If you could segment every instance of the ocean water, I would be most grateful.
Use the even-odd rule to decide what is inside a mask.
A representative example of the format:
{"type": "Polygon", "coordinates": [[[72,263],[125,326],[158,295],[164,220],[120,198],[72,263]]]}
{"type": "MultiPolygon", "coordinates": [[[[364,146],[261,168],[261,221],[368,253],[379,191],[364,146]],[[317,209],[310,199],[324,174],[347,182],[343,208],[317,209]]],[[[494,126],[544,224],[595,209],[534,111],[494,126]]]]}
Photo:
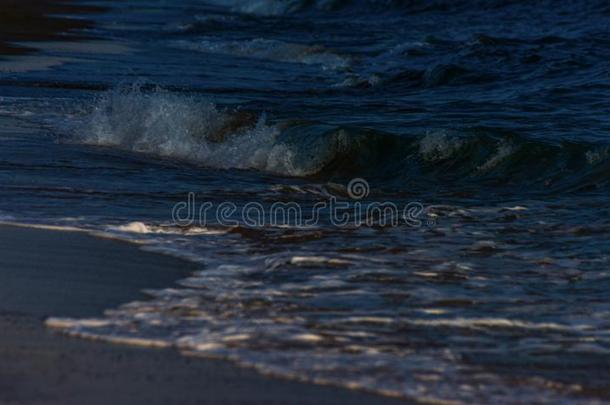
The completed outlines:
{"type": "Polygon", "coordinates": [[[226,358],[272,375],[366,390],[421,401],[468,403],[604,403],[610,402],[610,73],[610,6],[603,1],[544,2],[355,0],[151,1],[83,1],[104,7],[80,42],[40,42],[38,53],[0,62],[0,218],[5,221],[75,227],[141,243],[144,249],[168,253],[200,263],[200,271],[163,290],[148,291],[149,299],[109,309],[101,319],[49,319],[48,325],[75,336],[126,344],[179,348],[185,355],[226,358]]]}

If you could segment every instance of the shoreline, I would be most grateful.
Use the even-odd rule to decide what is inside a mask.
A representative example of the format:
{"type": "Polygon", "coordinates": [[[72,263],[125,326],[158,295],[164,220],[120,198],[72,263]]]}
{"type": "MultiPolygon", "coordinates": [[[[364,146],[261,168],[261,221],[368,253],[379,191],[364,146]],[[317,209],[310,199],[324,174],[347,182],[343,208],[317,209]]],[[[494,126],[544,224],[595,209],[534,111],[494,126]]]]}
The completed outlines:
{"type": "Polygon", "coordinates": [[[45,328],[44,321],[47,317],[99,317],[104,310],[145,297],[140,290],[168,287],[195,269],[197,265],[166,255],[142,251],[137,245],[113,239],[100,238],[84,233],[1,224],[0,233],[0,326],[5,332],[0,335],[0,403],[19,404],[105,404],[164,403],[203,404],[243,402],[250,403],[295,403],[314,404],[351,402],[357,404],[372,403],[405,404],[405,400],[336,387],[319,385],[265,376],[251,369],[241,368],[226,360],[196,358],[180,355],[176,349],[153,349],[110,344],[72,338],[45,328]]]}

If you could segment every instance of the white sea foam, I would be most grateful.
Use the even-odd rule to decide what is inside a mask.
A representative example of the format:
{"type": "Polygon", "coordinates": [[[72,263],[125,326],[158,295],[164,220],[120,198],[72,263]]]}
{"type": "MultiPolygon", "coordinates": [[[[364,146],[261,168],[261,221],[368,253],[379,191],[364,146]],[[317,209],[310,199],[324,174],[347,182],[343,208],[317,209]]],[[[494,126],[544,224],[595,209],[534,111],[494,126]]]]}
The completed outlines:
{"type": "Polygon", "coordinates": [[[587,161],[589,165],[595,165],[608,159],[610,155],[610,147],[599,147],[588,151],[584,154],[587,161]]]}
{"type": "Polygon", "coordinates": [[[225,168],[255,169],[285,175],[299,176],[307,174],[295,166],[292,152],[285,144],[276,141],[280,131],[274,126],[267,124],[263,114],[254,125],[228,130],[235,115],[228,111],[220,109],[212,103],[158,89],[153,92],[144,92],[138,86],[128,89],[110,91],[99,98],[90,112],[85,116],[76,130],[75,141],[93,145],[110,146],[132,151],[188,161],[210,167],[225,168]]]}
{"type": "MultiPolygon", "coordinates": [[[[314,297],[319,302],[327,299],[331,306],[339,296],[366,301],[374,296],[366,287],[355,290],[352,269],[319,272],[309,280],[294,281],[291,277],[300,277],[313,269],[291,270],[287,278],[281,278],[273,265],[273,256],[256,259],[254,254],[234,265],[207,255],[205,268],[178,283],[180,287],[145,291],[150,300],[130,303],[106,312],[103,319],[78,319],[49,318],[47,326],[72,336],[115,343],[159,348],[176,347],[182,354],[234,360],[241,365],[255,368],[262,373],[320,383],[330,383],[351,388],[364,388],[385,394],[419,399],[426,398],[435,403],[445,403],[448,398],[472,403],[481,398],[491,398],[490,402],[502,403],[516,395],[514,389],[507,390],[504,381],[489,372],[480,373],[461,362],[460,350],[390,346],[383,336],[407,330],[416,335],[421,331],[450,329],[465,331],[453,335],[467,339],[488,333],[508,333],[526,337],[532,332],[535,342],[541,333],[579,337],[581,342],[575,350],[584,354],[602,353],[607,331],[577,320],[530,320],[512,316],[467,317],[456,315],[452,307],[441,308],[431,307],[416,309],[423,316],[399,315],[386,311],[357,310],[333,316],[321,316],[313,324],[308,321],[315,318],[301,311],[309,309],[314,297]]],[[[328,256],[303,254],[279,255],[282,264],[328,266],[334,260],[328,256]]],[[[561,395],[551,389],[528,382],[517,395],[528,398],[533,395],[555,399],[561,395]]],[[[119,228],[125,232],[154,233],[163,227],[133,221],[119,228]]],[[[341,256],[340,261],[355,266],[362,261],[350,256],[341,256]]],[[[434,291],[425,288],[427,298],[434,291]]],[[[449,211],[458,207],[438,207],[449,211]]],[[[408,294],[418,296],[414,288],[408,294]]]]}
{"type": "Polygon", "coordinates": [[[423,326],[466,328],[506,328],[515,329],[538,330],[551,330],[556,331],[575,332],[590,329],[592,327],[585,325],[565,325],[549,322],[541,322],[541,323],[501,318],[477,318],[473,319],[461,318],[453,318],[451,319],[406,319],[401,321],[407,324],[423,326]]]}
{"type": "Polygon", "coordinates": [[[220,235],[229,232],[225,229],[212,229],[205,227],[189,227],[167,226],[162,226],[146,224],[138,221],[134,221],[123,225],[115,226],[111,226],[107,229],[111,231],[115,231],[127,233],[142,234],[156,234],[179,235],[220,235]]]}
{"type": "Polygon", "coordinates": [[[452,137],[445,131],[428,132],[420,141],[420,153],[425,160],[434,162],[435,161],[447,159],[459,151],[464,146],[464,141],[457,137],[452,137]]]}
{"type": "Polygon", "coordinates": [[[352,263],[350,261],[335,258],[331,258],[322,256],[294,256],[290,259],[290,263],[294,265],[305,266],[319,266],[323,265],[340,266],[346,266],[352,263]]]}

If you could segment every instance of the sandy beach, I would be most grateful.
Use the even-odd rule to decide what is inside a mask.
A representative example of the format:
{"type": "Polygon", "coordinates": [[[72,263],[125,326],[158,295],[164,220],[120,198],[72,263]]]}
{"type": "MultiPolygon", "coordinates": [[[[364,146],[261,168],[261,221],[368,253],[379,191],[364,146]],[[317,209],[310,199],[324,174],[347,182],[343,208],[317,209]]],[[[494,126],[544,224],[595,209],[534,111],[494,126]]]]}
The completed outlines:
{"type": "Polygon", "coordinates": [[[404,403],[403,401],[335,388],[267,378],[251,370],[238,368],[225,361],[187,358],[172,350],[145,349],[111,345],[65,337],[45,328],[43,321],[48,316],[86,317],[98,316],[106,309],[144,296],[139,292],[145,288],[167,287],[193,269],[193,265],[173,258],[141,251],[137,246],[113,240],[96,238],[81,232],[67,232],[0,225],[0,330],[0,404],[204,404],[263,403],[267,404],[404,403]]]}

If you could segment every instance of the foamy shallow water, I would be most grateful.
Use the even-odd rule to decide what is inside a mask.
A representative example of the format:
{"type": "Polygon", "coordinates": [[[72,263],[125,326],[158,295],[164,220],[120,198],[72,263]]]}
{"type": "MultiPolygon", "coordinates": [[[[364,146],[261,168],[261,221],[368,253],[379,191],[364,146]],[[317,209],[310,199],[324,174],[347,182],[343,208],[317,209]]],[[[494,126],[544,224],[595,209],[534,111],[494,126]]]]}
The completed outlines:
{"type": "Polygon", "coordinates": [[[609,400],[610,339],[608,186],[610,158],[606,110],[607,6],[593,3],[570,5],[441,4],[264,0],[253,2],[185,1],[162,5],[111,3],[109,12],[97,16],[93,34],[106,45],[98,50],[51,43],[34,57],[63,61],[40,70],[16,71],[1,77],[0,219],[40,226],[76,229],[139,243],[143,249],[175,255],[200,264],[198,272],[165,289],[146,292],[150,299],[109,309],[101,319],[48,319],[48,326],[74,336],[149,347],[175,347],[185,355],[226,358],[269,374],[421,400],[485,403],[603,403],[609,400]],[[304,217],[317,212],[317,222],[273,222],[278,202],[297,204],[304,217]],[[366,221],[366,209],[380,203],[391,203],[401,208],[397,222],[366,221]],[[330,202],[348,205],[347,217],[333,218],[330,202]]]}

